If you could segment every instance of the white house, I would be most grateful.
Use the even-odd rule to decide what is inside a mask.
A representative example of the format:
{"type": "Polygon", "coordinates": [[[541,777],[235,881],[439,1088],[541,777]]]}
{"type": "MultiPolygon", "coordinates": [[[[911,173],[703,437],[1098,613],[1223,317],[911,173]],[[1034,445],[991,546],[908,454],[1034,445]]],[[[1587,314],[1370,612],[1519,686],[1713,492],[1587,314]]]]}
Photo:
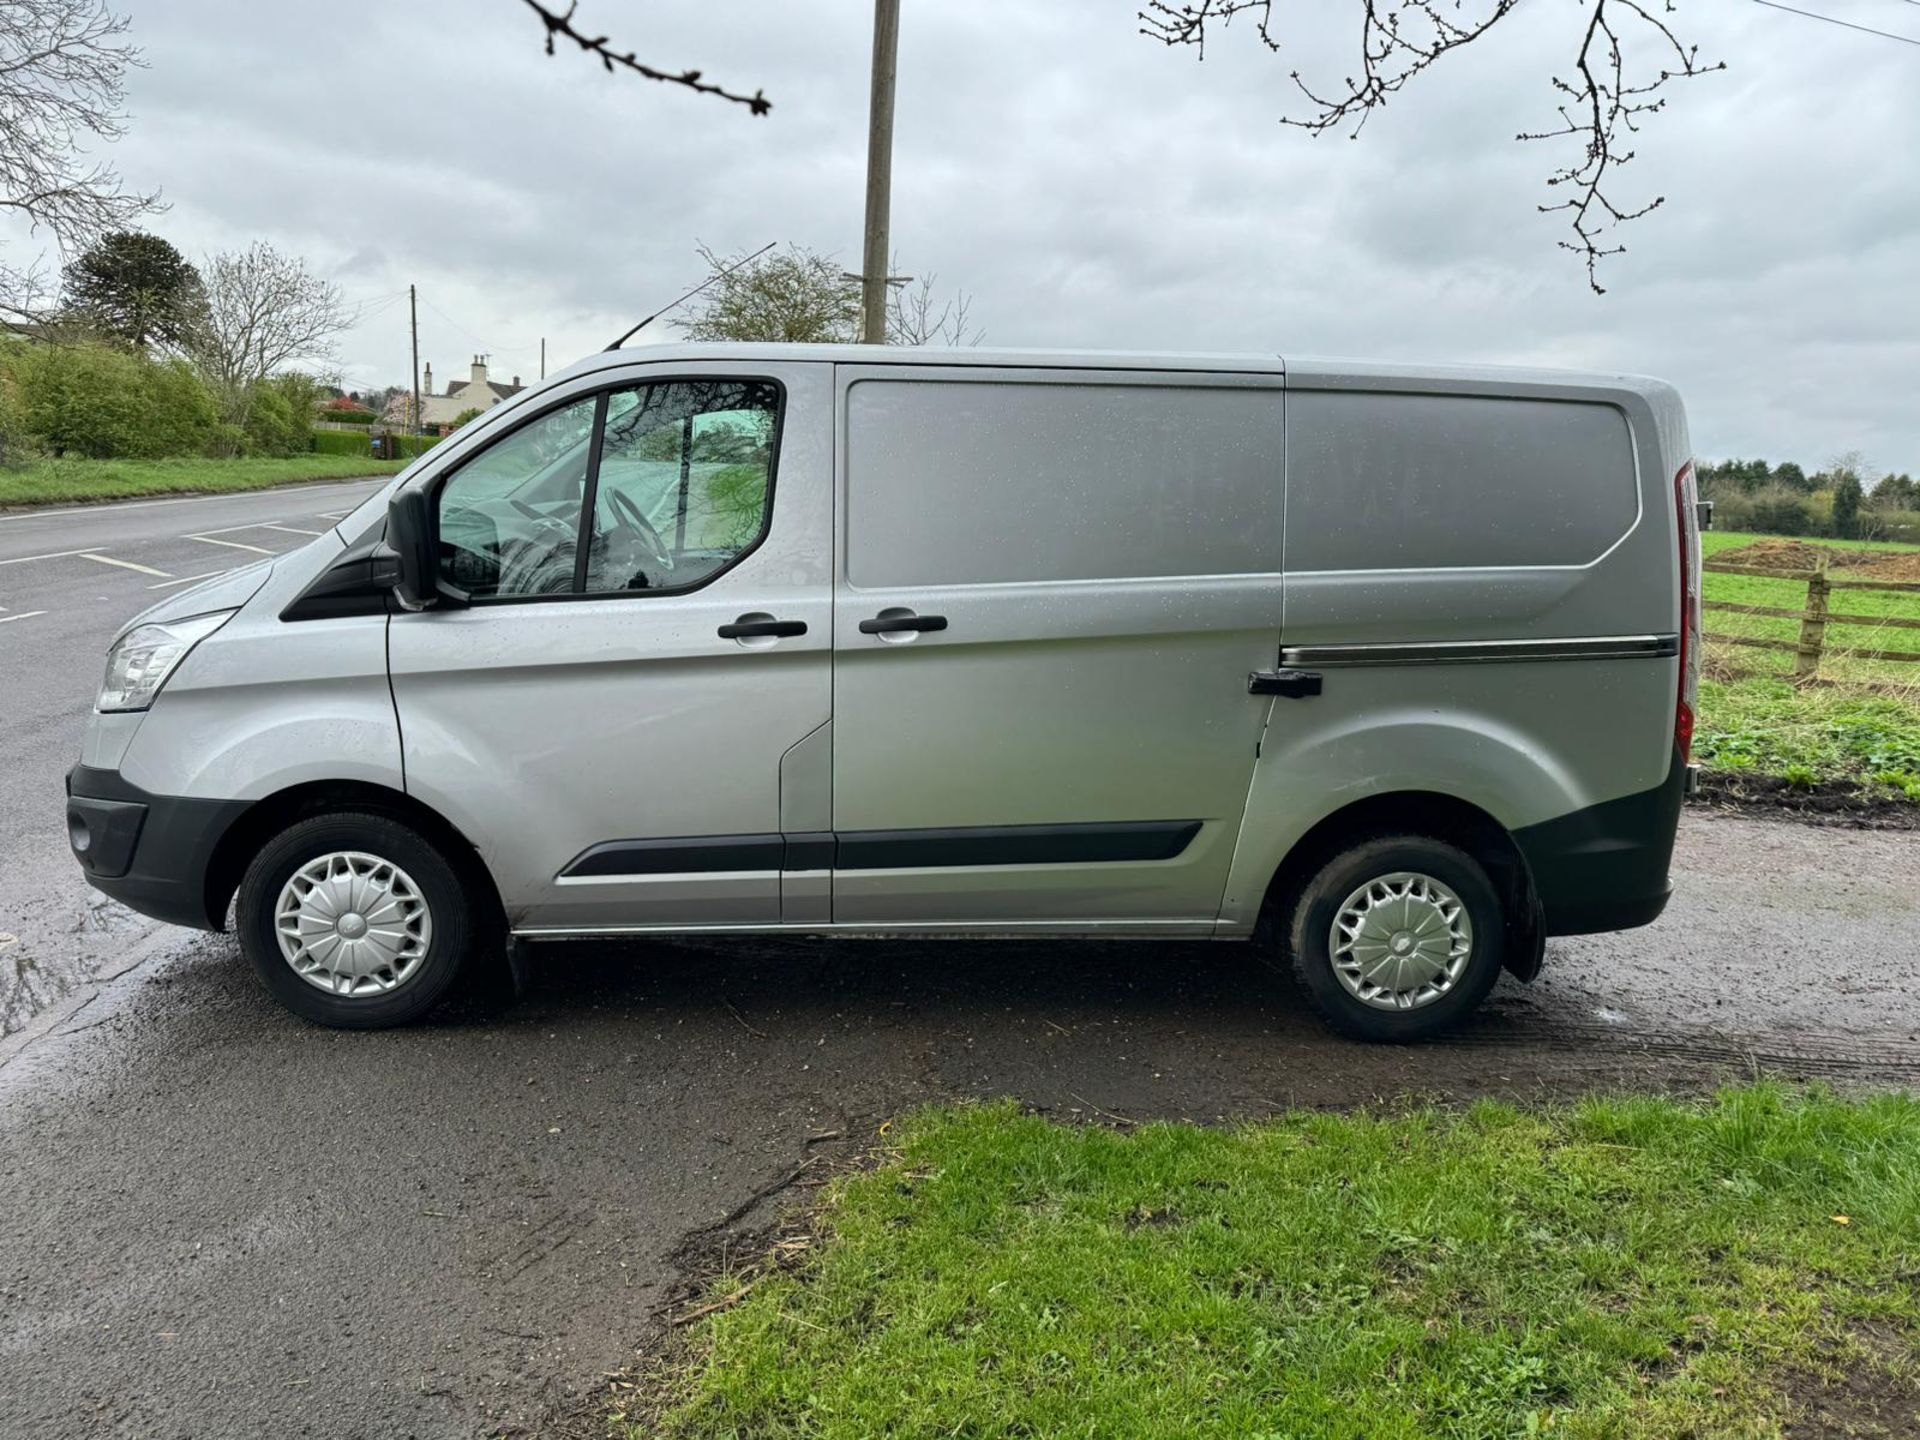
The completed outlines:
{"type": "MultiPolygon", "coordinates": [[[[457,417],[470,409],[486,411],[524,388],[517,374],[509,385],[488,379],[488,356],[478,355],[471,358],[469,378],[449,382],[444,393],[435,394],[431,362],[425,364],[421,385],[421,425],[429,431],[450,426],[457,417]]],[[[394,398],[383,417],[390,424],[406,426],[411,396],[402,393],[394,398]]]]}

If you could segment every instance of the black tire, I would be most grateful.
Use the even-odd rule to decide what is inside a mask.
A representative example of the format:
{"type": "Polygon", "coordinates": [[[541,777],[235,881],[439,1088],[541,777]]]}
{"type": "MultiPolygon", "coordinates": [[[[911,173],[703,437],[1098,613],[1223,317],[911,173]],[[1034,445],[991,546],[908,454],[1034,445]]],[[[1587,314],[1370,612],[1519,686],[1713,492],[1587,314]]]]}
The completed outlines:
{"type": "Polygon", "coordinates": [[[310,1022],[337,1028],[384,1028],[406,1024],[424,1015],[445,997],[484,926],[492,898],[480,896],[438,846],[397,819],[373,813],[339,812],[298,821],[265,844],[246,871],[237,892],[236,929],[241,943],[267,990],[288,1009],[310,1022]],[[432,925],[424,953],[398,986],[379,994],[339,995],[304,979],[282,952],[275,928],[275,906],[289,879],[306,863],[334,852],[358,852],[376,857],[404,871],[426,906],[432,925]]]}
{"type": "Polygon", "coordinates": [[[1499,977],[1503,959],[1505,916],[1496,890],[1481,865],[1462,850],[1433,838],[1400,834],[1366,840],[1332,858],[1303,888],[1286,933],[1293,973],[1313,1005],[1332,1028],[1350,1037],[1377,1042],[1409,1042],[1434,1036],[1453,1028],[1482,1003],[1499,977]],[[1432,877],[1461,900],[1472,928],[1472,947],[1465,967],[1446,992],[1414,1009],[1386,1009],[1367,1003],[1348,990],[1336,973],[1331,936],[1335,918],[1344,902],[1370,880],[1404,872],[1432,877]]]}

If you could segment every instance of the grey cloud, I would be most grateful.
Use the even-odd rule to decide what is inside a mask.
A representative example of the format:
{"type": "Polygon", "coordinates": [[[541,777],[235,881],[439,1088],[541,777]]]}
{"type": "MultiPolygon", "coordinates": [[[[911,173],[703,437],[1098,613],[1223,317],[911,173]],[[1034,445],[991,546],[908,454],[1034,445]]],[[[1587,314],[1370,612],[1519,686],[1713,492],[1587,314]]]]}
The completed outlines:
{"type": "MultiPolygon", "coordinates": [[[[1512,141],[1551,120],[1550,70],[1568,59],[1570,6],[1529,7],[1402,95],[1355,142],[1283,130],[1292,65],[1340,64],[1353,29],[1338,5],[1301,12],[1298,49],[1269,58],[1246,30],[1220,36],[1204,64],[1138,37],[1132,3],[980,1],[906,6],[896,162],[895,247],[909,269],[970,290],[993,343],[1261,350],[1543,362],[1659,373],[1683,387],[1701,454],[1762,453],[1810,462],[1855,446],[1894,469],[1920,466],[1920,422],[1908,395],[1920,370],[1920,297],[1911,276],[1920,206],[1901,148],[1920,128],[1920,52],[1749,6],[1684,3],[1677,22],[1730,72],[1682,85],[1642,137],[1623,190],[1669,203],[1620,235],[1629,248],[1604,271],[1610,295],[1591,296],[1575,259],[1555,249],[1562,222],[1534,210],[1566,148],[1512,141]]],[[[503,368],[531,374],[544,333],[554,365],[594,348],[699,277],[695,240],[729,251],[780,238],[859,258],[869,9],[859,4],[792,6],[734,0],[582,0],[588,19],[667,65],[697,65],[734,88],[764,87],[776,104],[769,118],[599,70],[576,54],[547,58],[518,0],[238,8],[219,0],[126,0],[152,64],[131,86],[135,123],[115,158],[135,185],[162,185],[176,208],[155,227],[192,252],[266,235],[309,256],[363,301],[420,284],[425,351],[444,373],[487,344],[503,368]]],[[[349,337],[342,358],[354,378],[398,381],[407,370],[404,306],[388,303],[349,337]]]]}

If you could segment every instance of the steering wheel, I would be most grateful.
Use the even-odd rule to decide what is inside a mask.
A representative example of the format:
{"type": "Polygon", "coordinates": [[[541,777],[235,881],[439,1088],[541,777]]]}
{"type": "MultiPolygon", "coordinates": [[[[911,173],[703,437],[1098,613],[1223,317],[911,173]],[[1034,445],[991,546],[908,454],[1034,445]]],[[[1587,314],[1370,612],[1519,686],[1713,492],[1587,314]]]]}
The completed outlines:
{"type": "Polygon", "coordinates": [[[671,572],[674,568],[673,554],[657,531],[631,497],[618,488],[610,487],[599,492],[609,499],[611,509],[616,512],[616,520],[625,528],[636,534],[651,553],[649,557],[665,572],[671,572]]]}

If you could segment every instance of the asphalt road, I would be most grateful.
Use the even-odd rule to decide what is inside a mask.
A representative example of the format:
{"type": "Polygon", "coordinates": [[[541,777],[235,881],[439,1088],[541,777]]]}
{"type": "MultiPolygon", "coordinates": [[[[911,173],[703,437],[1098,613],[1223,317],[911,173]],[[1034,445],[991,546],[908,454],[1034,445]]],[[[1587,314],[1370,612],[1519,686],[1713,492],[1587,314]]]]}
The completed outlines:
{"type": "MultiPolygon", "coordinates": [[[[50,620],[0,623],[8,704],[25,702],[0,759],[10,830],[0,845],[0,926],[22,936],[10,954],[81,957],[69,997],[0,1046],[0,1435],[428,1437],[543,1432],[580,1416],[683,1277],[683,1256],[743,1237],[836,1160],[871,1142],[882,1119],[930,1101],[1008,1095],[1067,1120],[1218,1119],[1395,1097],[1544,1096],[1626,1086],[1692,1087],[1760,1071],[1862,1084],[1920,1080],[1920,844],[1913,836],[1691,814],[1682,829],[1674,907],[1649,930],[1556,943],[1535,986],[1502,982],[1485,1014],[1452,1041],[1400,1050],[1334,1040],[1249,947],[1161,942],[966,944],[725,940],[550,947],[537,954],[531,993],[506,1009],[468,1001],[409,1031],[359,1035],[305,1027],[265,999],[231,941],[89,913],[63,848],[56,799],[106,637],[156,578],[73,557],[6,566],[32,550],[1,519],[0,603],[50,620]],[[124,972],[94,993],[86,965],[124,972]]],[[[235,516],[221,509],[76,517],[104,554],[185,576],[207,529],[340,510],[352,496],[301,490],[235,516]]]]}
{"type": "Polygon", "coordinates": [[[98,506],[0,512],[0,792],[0,1035],[5,1035],[124,960],[129,947],[156,927],[89,890],[66,850],[61,780],[78,757],[85,718],[100,680],[107,646],[125,620],[185,584],[305,543],[386,482],[379,479],[214,497],[168,498],[98,506]]]}

